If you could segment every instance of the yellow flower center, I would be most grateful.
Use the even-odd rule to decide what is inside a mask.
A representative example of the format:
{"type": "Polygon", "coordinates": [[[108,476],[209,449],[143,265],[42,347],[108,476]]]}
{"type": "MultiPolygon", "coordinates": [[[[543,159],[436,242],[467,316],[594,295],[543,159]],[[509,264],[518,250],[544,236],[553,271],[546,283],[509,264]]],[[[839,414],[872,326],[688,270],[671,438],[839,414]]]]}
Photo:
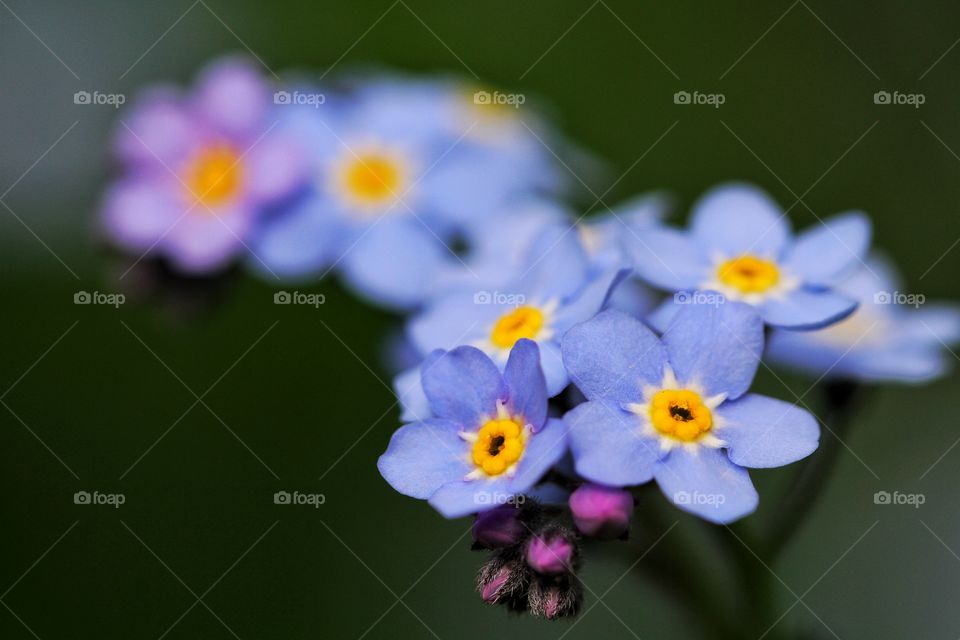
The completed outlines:
{"type": "Polygon", "coordinates": [[[217,205],[235,196],[241,184],[242,174],[238,153],[228,145],[218,144],[202,149],[193,159],[186,170],[184,182],[190,197],[206,205],[217,205]]]}
{"type": "Polygon", "coordinates": [[[543,327],[544,323],[543,313],[537,308],[529,306],[521,306],[512,311],[505,314],[498,319],[491,333],[491,340],[494,345],[501,348],[509,349],[519,340],[523,338],[534,339],[543,327]]]}
{"type": "Polygon", "coordinates": [[[525,443],[525,434],[522,425],[514,419],[508,418],[498,418],[487,421],[479,431],[472,449],[472,459],[475,465],[488,475],[498,475],[504,472],[519,460],[524,451],[525,443]]]}
{"type": "Polygon", "coordinates": [[[685,442],[694,442],[711,430],[713,423],[711,411],[696,392],[684,389],[682,390],[662,390],[656,393],[650,406],[651,420],[656,430],[663,435],[685,442]]]}
{"type": "Polygon", "coordinates": [[[399,197],[401,184],[403,180],[403,171],[399,162],[392,158],[382,154],[374,153],[369,153],[350,158],[343,171],[343,186],[351,197],[365,204],[380,204],[392,198],[399,197]]]}
{"type": "Polygon", "coordinates": [[[717,268],[717,278],[724,284],[744,293],[763,293],[778,283],[780,279],[780,272],[775,262],[750,255],[745,255],[725,261],[717,268]]]}

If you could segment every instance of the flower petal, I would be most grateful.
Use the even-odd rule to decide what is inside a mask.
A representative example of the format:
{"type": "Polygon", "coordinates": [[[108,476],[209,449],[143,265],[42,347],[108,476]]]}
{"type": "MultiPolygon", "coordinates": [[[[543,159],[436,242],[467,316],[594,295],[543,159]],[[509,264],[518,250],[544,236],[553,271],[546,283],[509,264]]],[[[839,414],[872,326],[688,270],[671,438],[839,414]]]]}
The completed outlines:
{"type": "Polygon", "coordinates": [[[857,307],[856,301],[841,294],[826,290],[819,291],[801,288],[788,293],[783,299],[768,299],[759,308],[764,321],[769,325],[796,330],[808,330],[821,328],[842,320],[851,314],[857,307]]]}
{"type": "Polygon", "coordinates": [[[751,254],[767,257],[777,257],[786,245],[790,234],[788,221],[779,206],[763,191],[751,185],[738,183],[717,187],[707,193],[694,205],[691,226],[692,233],[701,247],[707,250],[708,255],[719,254],[728,257],[751,254]]]}
{"type": "Polygon", "coordinates": [[[754,468],[766,468],[783,466],[804,458],[816,450],[819,442],[820,430],[817,421],[809,412],[790,403],[756,394],[747,394],[733,402],[724,402],[715,411],[722,419],[722,427],[716,430],[716,435],[727,443],[730,461],[740,466],[754,468]]]}
{"type": "Polygon", "coordinates": [[[543,427],[547,414],[547,396],[546,383],[540,360],[540,352],[535,342],[527,339],[520,339],[512,348],[504,371],[503,378],[508,390],[510,407],[524,418],[535,432],[543,427]]]}
{"type": "Polygon", "coordinates": [[[637,320],[617,311],[607,310],[588,321],[574,326],[562,337],[561,348],[563,361],[574,383],[591,400],[607,399],[617,403],[637,402],[641,399],[643,386],[647,384],[659,384],[662,380],[666,351],[652,331],[637,320]]]}
{"type": "Polygon", "coordinates": [[[407,334],[418,350],[425,354],[437,348],[448,349],[472,342],[478,338],[485,337],[485,332],[489,331],[498,317],[513,308],[507,305],[494,304],[488,292],[460,292],[446,295],[431,303],[421,312],[413,317],[407,324],[407,334]]]}
{"type": "Polygon", "coordinates": [[[232,57],[218,60],[201,72],[193,99],[194,105],[198,113],[206,120],[224,133],[233,136],[248,137],[255,133],[251,130],[263,120],[270,103],[270,89],[257,69],[246,58],[232,57]]]}
{"type": "Polygon", "coordinates": [[[680,384],[700,384],[708,396],[724,393],[728,399],[735,399],[747,391],[755,375],[763,348],[763,323],[753,308],[745,304],[727,301],[716,305],[688,304],[678,311],[662,338],[667,351],[669,361],[680,384]]]}
{"type": "Polygon", "coordinates": [[[652,479],[655,465],[661,454],[658,441],[642,435],[639,417],[624,411],[614,404],[602,401],[589,401],[571,410],[564,417],[570,428],[569,439],[577,473],[593,481],[612,486],[626,486],[640,484],[652,479]]]}
{"type": "Polygon", "coordinates": [[[451,420],[467,430],[477,428],[485,418],[496,415],[497,400],[507,400],[508,394],[507,388],[497,367],[484,353],[473,347],[463,346],[450,351],[436,351],[430,354],[422,366],[422,385],[435,416],[451,420]]]}
{"type": "Polygon", "coordinates": [[[403,426],[395,432],[385,453],[378,459],[378,468],[381,474],[393,488],[402,494],[421,499],[429,498],[438,488],[448,483],[459,480],[471,469],[466,460],[468,449],[465,442],[458,436],[459,426],[451,421],[434,419],[403,426]]]}
{"type": "Polygon", "coordinates": [[[655,478],[664,495],[681,509],[717,524],[727,524],[752,513],[757,507],[759,498],[746,470],[732,463],[724,450],[700,447],[692,452],[677,448],[656,466],[655,478]]]}
{"type": "Polygon", "coordinates": [[[555,340],[538,342],[540,348],[541,364],[545,377],[547,389],[547,395],[552,398],[562,392],[570,384],[570,378],[562,360],[559,343],[555,340]]]}
{"type": "Polygon", "coordinates": [[[871,224],[869,218],[861,212],[850,212],[829,218],[799,235],[794,244],[786,253],[784,265],[790,273],[797,274],[808,284],[830,285],[848,270],[861,262],[869,246],[871,235],[871,224]]]}
{"type": "Polygon", "coordinates": [[[327,202],[314,195],[310,195],[261,224],[257,233],[253,234],[251,249],[256,258],[250,264],[256,269],[274,273],[283,278],[296,278],[314,275],[335,261],[343,245],[343,230],[340,221],[327,210],[327,202]]]}
{"type": "Polygon", "coordinates": [[[673,291],[697,287],[706,280],[710,269],[709,253],[697,245],[688,234],[674,229],[655,226],[624,236],[623,241],[625,249],[637,274],[644,280],[658,288],[673,291]]]}
{"type": "Polygon", "coordinates": [[[401,421],[410,422],[426,420],[433,416],[429,401],[423,389],[420,365],[400,373],[393,378],[392,386],[397,397],[401,408],[401,421]]]}

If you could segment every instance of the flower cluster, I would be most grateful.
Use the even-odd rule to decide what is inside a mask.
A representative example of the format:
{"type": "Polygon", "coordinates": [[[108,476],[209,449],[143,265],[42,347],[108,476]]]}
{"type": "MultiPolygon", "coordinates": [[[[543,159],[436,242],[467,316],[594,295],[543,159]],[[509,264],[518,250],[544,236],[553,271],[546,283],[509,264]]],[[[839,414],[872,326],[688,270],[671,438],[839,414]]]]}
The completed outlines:
{"type": "Polygon", "coordinates": [[[327,88],[304,83],[273,87],[246,61],[226,58],[204,70],[191,92],[162,88],[144,95],[119,124],[114,149],[124,174],[107,192],[101,219],[105,237],[134,256],[161,260],[181,275],[206,276],[239,262],[282,280],[315,281],[335,268],[349,288],[378,305],[408,312],[404,334],[407,365],[394,379],[403,422],[377,463],[381,475],[398,493],[426,501],[446,519],[475,515],[474,547],[492,552],[477,578],[482,600],[547,618],[574,615],[580,608],[580,539],[615,540],[628,536],[637,486],[654,482],[671,504],[710,523],[727,524],[755,512],[759,499],[748,469],[782,467],[810,456],[819,446],[820,424],[808,410],[789,401],[749,392],[758,367],[783,364],[824,380],[923,382],[946,369],[943,347],[960,339],[960,309],[945,304],[911,309],[879,294],[901,289],[888,260],[870,252],[871,221],[861,212],[844,213],[793,235],[785,213],[761,190],[744,184],[719,185],[693,206],[687,231],[665,224],[670,200],[658,194],[636,198],[604,215],[581,220],[563,202],[568,186],[556,166],[555,148],[567,148],[540,118],[513,107],[478,101],[470,88],[455,80],[347,76],[327,88]]]}

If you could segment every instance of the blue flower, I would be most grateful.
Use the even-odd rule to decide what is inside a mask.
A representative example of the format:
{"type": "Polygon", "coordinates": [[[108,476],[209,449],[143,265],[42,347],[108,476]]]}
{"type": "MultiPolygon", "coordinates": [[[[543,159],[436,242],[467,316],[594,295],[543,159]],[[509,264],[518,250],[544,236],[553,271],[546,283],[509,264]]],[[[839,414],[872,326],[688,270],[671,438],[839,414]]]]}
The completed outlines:
{"type": "Polygon", "coordinates": [[[954,305],[927,303],[923,295],[905,293],[901,280],[890,261],[873,255],[864,267],[849,276],[837,286],[838,290],[860,301],[860,306],[854,314],[839,323],[818,331],[798,333],[775,330],[768,341],[767,356],[771,361],[793,367],[826,378],[845,378],[864,381],[887,381],[922,382],[944,375],[952,359],[946,352],[950,345],[960,342],[960,307],[954,305]]]}
{"type": "Polygon", "coordinates": [[[502,369],[512,348],[519,339],[526,338],[538,342],[549,396],[557,395],[568,383],[569,379],[560,358],[560,339],[571,326],[591,317],[600,310],[625,271],[615,267],[595,274],[576,234],[567,227],[548,227],[540,231],[540,236],[530,249],[523,268],[518,269],[512,281],[498,290],[477,289],[460,291],[438,298],[411,320],[407,330],[412,341],[424,354],[438,348],[447,349],[466,344],[476,347],[488,354],[502,369]]]}
{"type": "Polygon", "coordinates": [[[856,301],[832,289],[840,278],[861,263],[869,245],[871,228],[868,218],[860,212],[849,212],[835,216],[795,237],[791,234],[786,216],[765,193],[749,185],[734,184],[719,187],[707,193],[694,208],[689,232],[662,227],[645,230],[638,239],[627,237],[637,273],[656,287],[673,292],[704,290],[718,291],[728,299],[747,303],[756,307],[766,324],[789,329],[815,329],[840,320],[855,310],[856,301]]]}
{"type": "Polygon", "coordinates": [[[813,416],[791,404],[768,397],[746,393],[756,372],[763,347],[763,323],[750,306],[731,302],[714,307],[689,306],[680,311],[660,340],[641,322],[611,309],[569,330],[562,343],[563,360],[574,383],[589,400],[568,413],[570,446],[579,475],[607,486],[629,486],[655,479],[665,495],[679,507],[715,523],[728,523],[754,511],[759,500],[746,469],[783,466],[809,455],[818,446],[819,428],[813,416]]]}
{"type": "Polygon", "coordinates": [[[428,357],[422,366],[422,386],[429,401],[430,417],[402,427],[393,435],[387,450],[378,461],[378,469],[390,485],[404,495],[426,500],[446,518],[455,518],[489,509],[528,492],[566,451],[566,427],[562,420],[547,418],[547,395],[537,345],[530,340],[520,340],[513,349],[502,375],[491,359],[477,349],[465,346],[449,351],[436,351],[428,357]]]}
{"type": "Polygon", "coordinates": [[[290,106],[278,128],[293,133],[313,151],[313,188],[294,204],[280,210],[261,227],[256,250],[271,271],[287,278],[312,278],[336,266],[351,288],[367,299],[386,306],[405,309],[417,306],[435,293],[435,278],[465,263],[453,247],[470,237],[476,223],[507,212],[509,203],[552,189],[553,180],[541,180],[544,162],[523,171],[505,169],[517,164],[509,149],[481,144],[467,133],[473,128],[458,129],[440,106],[449,102],[446,85],[421,82],[380,81],[360,84],[347,94],[312,108],[290,106]]]}

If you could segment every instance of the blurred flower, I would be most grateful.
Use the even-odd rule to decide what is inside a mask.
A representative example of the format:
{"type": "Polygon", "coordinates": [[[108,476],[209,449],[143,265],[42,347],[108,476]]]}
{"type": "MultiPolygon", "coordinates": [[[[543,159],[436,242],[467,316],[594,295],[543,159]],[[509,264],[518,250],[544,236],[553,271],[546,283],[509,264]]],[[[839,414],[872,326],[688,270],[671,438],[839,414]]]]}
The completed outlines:
{"type": "MultiPolygon", "coordinates": [[[[852,212],[835,216],[793,238],[785,215],[765,193],[749,185],[734,184],[719,187],[707,193],[694,207],[689,231],[683,232],[664,227],[645,229],[639,238],[626,237],[638,274],[655,286],[673,292],[704,290],[717,291],[726,299],[745,302],[757,308],[765,323],[773,326],[792,329],[812,329],[822,327],[846,317],[856,308],[856,301],[832,289],[840,278],[859,264],[869,245],[871,230],[870,222],[862,213],[852,212]]],[[[681,293],[666,302],[668,317],[678,304],[697,303],[688,295],[681,293]]]]}
{"type": "Polygon", "coordinates": [[[525,551],[525,558],[529,566],[540,575],[549,576],[562,574],[571,570],[576,555],[576,545],[572,536],[561,530],[553,529],[548,529],[531,537],[527,544],[525,551]]]}
{"type": "Polygon", "coordinates": [[[593,481],[614,487],[641,484],[654,478],[666,496],[677,506],[715,523],[728,523],[752,512],[757,507],[758,496],[744,467],[777,467],[807,457],[818,446],[819,426],[809,413],[781,400],[746,393],[755,374],[763,346],[763,324],[752,308],[742,303],[728,303],[717,307],[687,306],[678,313],[660,340],[641,322],[617,311],[606,311],[570,330],[562,342],[563,359],[574,382],[589,400],[565,415],[570,428],[570,444],[578,474],[593,481]]]}
{"type": "Polygon", "coordinates": [[[114,149],[124,175],[108,189],[102,211],[102,228],[109,240],[129,252],[166,258],[180,273],[199,274],[220,270],[251,244],[250,234],[267,207],[294,193],[304,178],[304,155],[296,140],[275,130],[270,88],[250,62],[229,57],[215,62],[202,72],[193,90],[186,95],[170,87],[156,88],[141,96],[124,116],[115,134],[114,149]]]}
{"type": "Polygon", "coordinates": [[[482,512],[477,515],[472,528],[473,537],[478,548],[494,549],[512,546],[516,544],[527,535],[527,531],[521,519],[522,513],[520,508],[513,504],[503,504],[487,511],[482,512]]]}
{"type": "Polygon", "coordinates": [[[837,290],[858,300],[860,304],[857,311],[847,319],[822,330],[802,333],[774,331],[768,340],[767,355],[771,361],[801,369],[819,377],[874,381],[922,382],[944,375],[951,360],[947,352],[952,344],[960,343],[960,305],[927,303],[922,294],[905,294],[901,279],[890,262],[874,255],[864,267],[853,273],[837,285],[837,290]]]}
{"type": "Polygon", "coordinates": [[[547,396],[536,343],[523,339],[513,348],[503,374],[486,355],[473,347],[461,347],[448,352],[436,351],[422,365],[422,385],[432,413],[432,418],[405,425],[394,434],[387,450],[377,462],[381,475],[400,493],[428,501],[445,517],[454,518],[486,510],[508,502],[530,489],[565,452],[566,435],[563,421],[547,418],[547,396]]]}
{"type": "Polygon", "coordinates": [[[613,539],[621,537],[628,531],[634,508],[634,499],[630,492],[622,489],[604,486],[587,482],[578,487],[569,497],[569,507],[577,528],[583,534],[594,538],[605,539],[613,539]]]}
{"type": "Polygon", "coordinates": [[[523,269],[519,269],[512,282],[498,291],[478,290],[458,292],[441,297],[412,319],[408,327],[413,342],[424,354],[436,348],[451,348],[465,343],[474,346],[491,356],[502,369],[513,345],[523,337],[535,341],[540,345],[541,364],[546,377],[548,394],[554,397],[568,384],[569,379],[560,357],[560,339],[571,326],[591,317],[601,309],[611,290],[626,272],[617,268],[594,274],[576,235],[566,228],[545,228],[529,252],[523,269]]]}

